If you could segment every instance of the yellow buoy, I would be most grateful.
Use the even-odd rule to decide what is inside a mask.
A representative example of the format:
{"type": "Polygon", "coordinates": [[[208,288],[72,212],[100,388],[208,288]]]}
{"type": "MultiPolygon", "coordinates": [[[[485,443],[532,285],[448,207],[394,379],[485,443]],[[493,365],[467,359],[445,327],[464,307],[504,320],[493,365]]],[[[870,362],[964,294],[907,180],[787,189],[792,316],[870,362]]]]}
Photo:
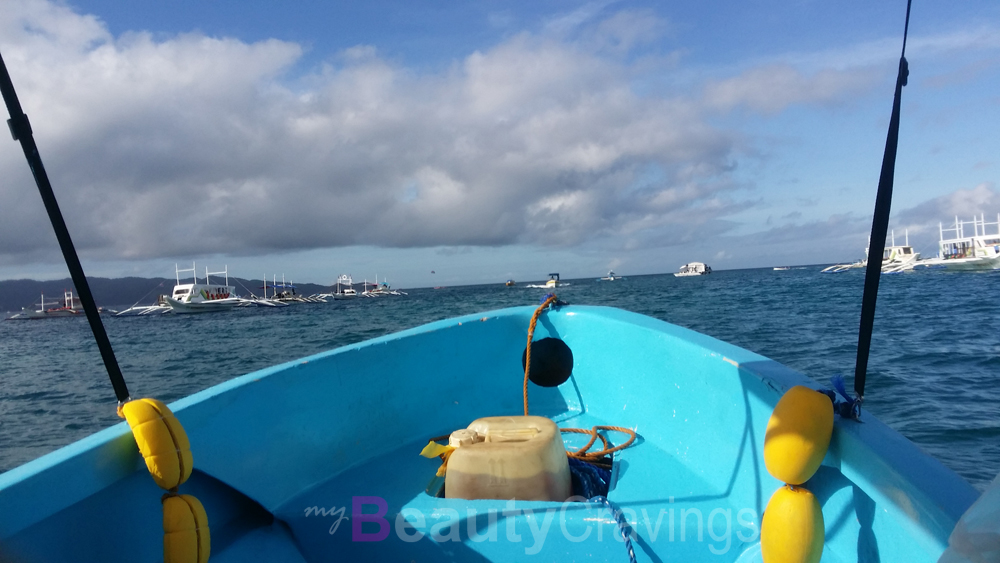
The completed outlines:
{"type": "Polygon", "coordinates": [[[187,436],[182,426],[167,406],[163,403],[154,399],[144,398],[125,403],[121,408],[121,414],[128,422],[140,451],[154,480],[161,488],[169,490],[175,488],[187,480],[192,471],[193,461],[187,436]]]}
{"type": "Polygon", "coordinates": [[[163,498],[164,558],[164,563],[207,563],[210,553],[210,533],[205,509],[198,499],[190,495],[168,495],[163,498]]]}
{"type": "Polygon", "coordinates": [[[764,563],[816,563],[820,561],[825,538],[823,513],[816,498],[812,493],[804,488],[785,485],[775,492],[768,503],[762,519],[761,530],[761,550],[764,563]]]}
{"type": "Polygon", "coordinates": [[[798,485],[806,482],[817,470],[826,454],[832,434],[834,414],[831,401],[826,395],[803,386],[795,386],[788,390],[778,402],[768,422],[764,443],[764,461],[768,472],[777,479],[789,484],[798,485]]]}

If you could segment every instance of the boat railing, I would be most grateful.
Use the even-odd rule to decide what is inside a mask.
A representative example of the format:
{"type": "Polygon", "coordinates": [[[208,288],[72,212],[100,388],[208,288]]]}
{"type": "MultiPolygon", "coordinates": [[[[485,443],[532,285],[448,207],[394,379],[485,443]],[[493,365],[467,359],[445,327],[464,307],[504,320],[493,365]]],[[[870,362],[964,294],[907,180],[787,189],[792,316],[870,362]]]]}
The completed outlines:
{"type": "Polygon", "coordinates": [[[176,285],[181,285],[180,278],[181,273],[191,272],[191,274],[194,280],[194,284],[198,284],[196,273],[196,266],[195,262],[192,262],[192,268],[180,269],[178,264],[175,263],[175,267],[176,285]]]}
{"type": "Polygon", "coordinates": [[[221,275],[225,276],[225,280],[226,280],[225,284],[228,288],[228,264],[223,271],[215,272],[209,272],[206,266],[206,284],[210,284],[210,275],[221,275]]]}
{"type": "Polygon", "coordinates": [[[956,214],[954,225],[948,228],[944,228],[942,223],[939,222],[939,231],[941,243],[984,236],[1000,236],[1000,213],[998,213],[996,222],[986,222],[984,214],[982,214],[978,217],[973,216],[972,221],[962,221],[956,214]],[[972,225],[973,235],[965,235],[966,227],[972,225]],[[987,233],[987,227],[994,227],[995,232],[991,233],[987,233]]]}

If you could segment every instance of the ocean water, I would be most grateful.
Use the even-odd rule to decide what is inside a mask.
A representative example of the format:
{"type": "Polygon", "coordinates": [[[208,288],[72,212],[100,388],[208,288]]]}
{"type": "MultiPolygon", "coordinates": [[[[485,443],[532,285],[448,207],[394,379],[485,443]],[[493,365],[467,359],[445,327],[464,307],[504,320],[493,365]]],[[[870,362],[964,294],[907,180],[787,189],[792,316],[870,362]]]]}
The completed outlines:
{"type": "MultiPolygon", "coordinates": [[[[925,271],[882,277],[864,408],[982,490],[1000,470],[1000,408],[996,397],[1000,376],[1000,302],[992,293],[1000,283],[1000,273],[956,273],[925,271]]],[[[436,320],[510,306],[537,304],[545,290],[494,285],[409,290],[409,296],[297,305],[281,309],[248,308],[207,315],[103,318],[132,396],[152,396],[168,402],[254,370],[436,320]]],[[[641,313],[699,331],[774,359],[827,385],[834,374],[843,374],[852,383],[864,271],[822,275],[816,267],[780,271],[765,269],[716,272],[708,276],[676,278],[671,275],[636,276],[617,281],[575,280],[556,290],[560,298],[573,304],[613,306],[641,313]]],[[[118,422],[113,392],[86,320],[77,318],[0,323],[0,473],[118,422]]]]}

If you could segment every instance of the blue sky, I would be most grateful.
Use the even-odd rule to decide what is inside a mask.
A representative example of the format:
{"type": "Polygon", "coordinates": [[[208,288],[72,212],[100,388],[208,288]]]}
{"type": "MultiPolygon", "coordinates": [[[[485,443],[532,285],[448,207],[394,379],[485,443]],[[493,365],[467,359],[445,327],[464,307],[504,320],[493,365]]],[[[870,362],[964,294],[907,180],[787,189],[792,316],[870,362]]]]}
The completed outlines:
{"type": "MultiPolygon", "coordinates": [[[[398,287],[537,280],[556,270],[566,278],[671,272],[687,261],[705,261],[717,269],[851,261],[863,256],[887,128],[906,2],[363,2],[145,2],[8,0],[0,17],[1,48],[89,276],[171,276],[175,263],[205,266],[249,278],[277,275],[298,281],[330,283],[342,272],[360,279],[386,276],[398,287]]],[[[925,255],[935,254],[939,221],[1000,213],[997,187],[1000,111],[1000,4],[988,1],[914,4],[907,53],[912,75],[904,94],[892,227],[925,255]]],[[[67,274],[19,148],[0,142],[0,278],[57,278],[67,274]]]]}

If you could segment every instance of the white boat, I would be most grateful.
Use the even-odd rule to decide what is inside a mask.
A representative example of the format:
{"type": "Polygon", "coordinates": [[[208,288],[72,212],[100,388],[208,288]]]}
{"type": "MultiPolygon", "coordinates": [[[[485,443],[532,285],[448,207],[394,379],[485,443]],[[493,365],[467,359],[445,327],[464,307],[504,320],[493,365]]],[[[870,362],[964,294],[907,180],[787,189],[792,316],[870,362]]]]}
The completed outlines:
{"type": "MultiPolygon", "coordinates": [[[[920,254],[914,251],[908,242],[908,229],[905,234],[905,240],[904,245],[895,245],[894,232],[891,232],[890,244],[884,248],[881,269],[881,273],[896,273],[913,269],[919,259],[920,254]]],[[[855,269],[862,269],[867,267],[867,259],[869,252],[869,248],[865,248],[865,254],[866,258],[850,264],[837,264],[823,269],[821,273],[837,273],[855,269]]]]}
{"type": "Polygon", "coordinates": [[[353,288],[353,278],[347,274],[341,274],[336,281],[336,292],[325,294],[321,294],[320,297],[327,297],[332,298],[335,300],[345,300],[357,298],[359,295],[357,291],[353,288]]]}
{"type": "Polygon", "coordinates": [[[993,270],[1000,269],[1000,213],[997,217],[997,222],[986,222],[983,214],[968,221],[960,221],[956,215],[954,225],[946,230],[939,222],[939,253],[937,257],[920,261],[919,267],[942,268],[953,270],[993,270]],[[966,234],[967,225],[972,225],[973,232],[971,236],[966,234]]]}
{"type": "Polygon", "coordinates": [[[711,267],[701,262],[692,262],[681,266],[680,271],[674,274],[675,277],[684,277],[704,275],[712,273],[711,267]]]}
{"type": "Polygon", "coordinates": [[[397,290],[393,290],[386,282],[380,283],[382,284],[377,284],[375,288],[367,292],[368,295],[373,296],[387,296],[391,295],[395,296],[400,295],[407,295],[407,293],[397,290]]]}
{"type": "Polygon", "coordinates": [[[174,313],[181,314],[212,312],[222,311],[231,309],[243,301],[235,295],[235,287],[228,285],[228,266],[225,271],[212,273],[206,269],[205,283],[198,283],[194,262],[193,267],[189,269],[179,269],[175,264],[176,283],[171,296],[165,297],[165,301],[174,313]],[[180,272],[192,272],[194,283],[180,284],[180,272]],[[225,275],[225,284],[211,284],[210,275],[225,275]]]}
{"type": "Polygon", "coordinates": [[[263,306],[280,307],[286,306],[297,303],[326,303],[327,294],[322,294],[307,296],[300,295],[296,291],[296,286],[290,281],[286,282],[283,274],[280,286],[276,281],[276,275],[273,277],[272,286],[266,286],[266,278],[264,281],[264,299],[253,300],[252,304],[263,306]],[[267,292],[268,288],[272,290],[272,294],[269,298],[267,292]]]}
{"type": "Polygon", "coordinates": [[[549,279],[543,284],[529,284],[525,287],[532,288],[553,289],[559,287],[563,287],[571,284],[567,282],[560,282],[560,273],[549,273],[549,279]]]}
{"type": "MultiPolygon", "coordinates": [[[[46,309],[46,305],[44,299],[44,294],[41,294],[41,301],[38,309],[31,307],[24,307],[21,312],[10,317],[6,320],[20,320],[82,316],[84,315],[84,311],[79,299],[73,295],[73,291],[66,291],[64,294],[63,306],[46,309]]],[[[53,305],[59,303],[54,301],[53,305]]]]}
{"type": "Polygon", "coordinates": [[[614,281],[624,279],[623,276],[616,275],[614,271],[609,271],[607,275],[599,279],[599,281],[614,281]]]}
{"type": "Polygon", "coordinates": [[[900,246],[895,244],[894,233],[892,233],[891,244],[884,249],[881,270],[882,273],[895,273],[910,270],[917,264],[920,254],[914,251],[908,242],[908,229],[905,235],[905,240],[904,245],[900,246]]]}

